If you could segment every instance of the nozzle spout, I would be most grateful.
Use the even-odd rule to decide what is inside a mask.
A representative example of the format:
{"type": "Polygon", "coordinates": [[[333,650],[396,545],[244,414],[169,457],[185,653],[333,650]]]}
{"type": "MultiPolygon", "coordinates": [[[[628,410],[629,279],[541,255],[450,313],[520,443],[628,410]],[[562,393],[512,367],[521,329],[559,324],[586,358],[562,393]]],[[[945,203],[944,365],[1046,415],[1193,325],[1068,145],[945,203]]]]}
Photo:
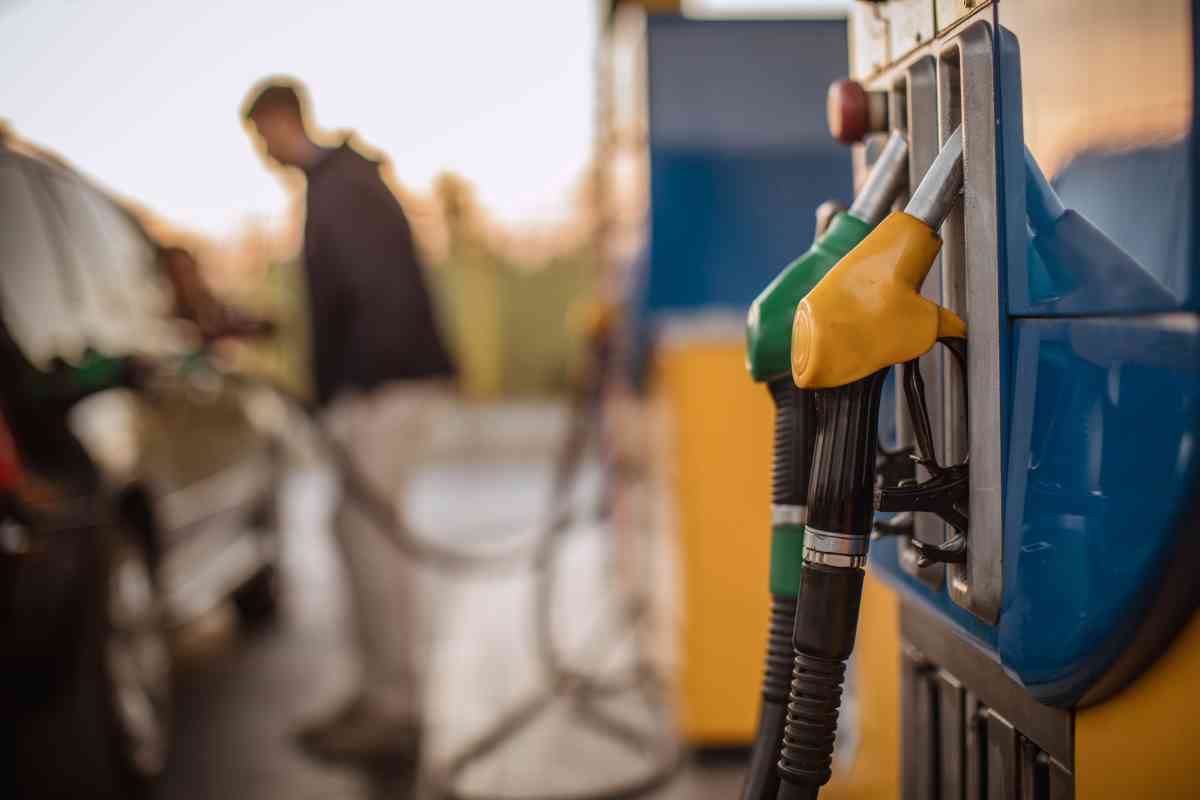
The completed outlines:
{"type": "Polygon", "coordinates": [[[906,135],[901,131],[897,130],[892,132],[883,150],[877,159],[861,190],[848,212],[872,226],[876,225],[887,215],[896,199],[907,184],[908,145],[906,135]]]}
{"type": "Polygon", "coordinates": [[[959,199],[963,185],[963,154],[962,131],[960,126],[946,142],[911,197],[904,212],[921,221],[936,232],[959,199]]]}

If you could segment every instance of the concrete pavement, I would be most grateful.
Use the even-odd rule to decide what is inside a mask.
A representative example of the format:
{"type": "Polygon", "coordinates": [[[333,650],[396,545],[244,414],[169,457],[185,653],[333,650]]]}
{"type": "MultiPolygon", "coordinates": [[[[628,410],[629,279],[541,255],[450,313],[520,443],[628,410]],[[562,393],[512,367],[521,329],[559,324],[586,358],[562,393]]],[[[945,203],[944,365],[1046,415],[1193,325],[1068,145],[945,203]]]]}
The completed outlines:
{"type": "MultiPolygon", "coordinates": [[[[533,651],[532,580],[523,572],[453,581],[428,573],[425,595],[432,626],[426,713],[429,727],[423,776],[328,767],[305,759],[291,744],[288,733],[296,720],[330,707],[352,689],[354,672],[343,580],[326,527],[334,486],[328,474],[310,468],[289,478],[283,497],[285,607],[277,625],[257,631],[240,631],[230,610],[221,609],[180,633],[176,740],[163,794],[166,800],[224,799],[393,798],[430,795],[428,778],[512,705],[540,691],[545,678],[533,651]]],[[[528,536],[546,520],[552,447],[563,416],[555,409],[500,408],[473,415],[476,431],[504,443],[483,460],[459,457],[430,467],[411,487],[407,501],[416,531],[456,545],[482,544],[528,536]]],[[[529,729],[463,775],[459,790],[513,796],[558,794],[600,788],[645,774],[649,762],[580,725],[569,704],[557,703],[529,729]]],[[[584,654],[614,614],[605,589],[610,561],[606,526],[589,522],[574,532],[562,556],[570,579],[562,584],[557,617],[564,651],[584,654]]],[[[700,769],[691,767],[659,797],[730,798],[737,794],[738,768],[700,769]]],[[[649,729],[667,730],[670,721],[648,716],[638,697],[628,694],[611,702],[614,715],[649,729]]],[[[590,670],[620,670],[633,653],[627,643],[579,665],[590,670]]],[[[595,469],[580,488],[582,498],[595,492],[595,469]]]]}

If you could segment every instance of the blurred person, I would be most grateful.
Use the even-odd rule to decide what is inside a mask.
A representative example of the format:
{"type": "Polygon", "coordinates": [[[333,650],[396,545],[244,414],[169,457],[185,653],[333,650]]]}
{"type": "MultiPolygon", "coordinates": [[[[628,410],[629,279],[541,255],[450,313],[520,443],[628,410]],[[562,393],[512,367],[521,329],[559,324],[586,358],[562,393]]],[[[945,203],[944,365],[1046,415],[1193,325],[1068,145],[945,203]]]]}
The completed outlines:
{"type": "MultiPolygon", "coordinates": [[[[427,454],[433,419],[452,402],[456,369],[441,336],[406,214],[380,175],[379,164],[354,151],[345,140],[337,147],[321,146],[310,133],[306,92],[300,83],[272,78],[252,91],[243,108],[244,118],[259,136],[269,159],[302,172],[307,182],[303,254],[308,293],[316,406],[325,429],[343,446],[356,472],[380,496],[399,502],[406,478],[427,454]]],[[[424,642],[417,565],[393,547],[385,534],[344,492],[335,514],[335,534],[349,579],[361,684],[347,701],[331,713],[298,729],[298,741],[310,754],[333,760],[358,760],[385,757],[416,759],[420,745],[424,642]]]]}

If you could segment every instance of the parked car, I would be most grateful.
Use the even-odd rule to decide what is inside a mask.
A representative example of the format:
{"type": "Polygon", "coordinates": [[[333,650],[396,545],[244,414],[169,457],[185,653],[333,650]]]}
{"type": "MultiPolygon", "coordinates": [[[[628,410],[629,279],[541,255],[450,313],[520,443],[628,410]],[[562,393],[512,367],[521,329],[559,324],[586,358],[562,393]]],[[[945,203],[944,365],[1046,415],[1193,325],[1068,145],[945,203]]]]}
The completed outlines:
{"type": "Polygon", "coordinates": [[[270,618],[276,603],[278,440],[253,412],[252,394],[195,353],[170,316],[172,304],[157,261],[159,249],[131,214],[79,174],[53,159],[7,141],[0,150],[0,415],[0,647],[2,718],[13,743],[4,773],[17,783],[11,796],[136,797],[149,791],[166,763],[171,727],[169,627],[188,621],[230,598],[250,621],[270,618]]]}

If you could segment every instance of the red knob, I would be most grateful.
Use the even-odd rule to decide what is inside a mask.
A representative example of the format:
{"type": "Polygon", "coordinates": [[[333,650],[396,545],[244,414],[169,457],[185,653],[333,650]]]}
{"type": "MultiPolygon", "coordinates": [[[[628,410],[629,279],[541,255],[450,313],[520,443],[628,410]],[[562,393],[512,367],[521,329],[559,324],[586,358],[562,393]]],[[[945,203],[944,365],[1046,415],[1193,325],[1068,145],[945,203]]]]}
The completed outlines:
{"type": "Polygon", "coordinates": [[[827,98],[827,118],[830,132],[834,139],[844,144],[853,144],[861,141],[869,133],[887,130],[887,100],[885,92],[868,92],[856,81],[844,79],[836,81],[830,86],[827,98]]]}

